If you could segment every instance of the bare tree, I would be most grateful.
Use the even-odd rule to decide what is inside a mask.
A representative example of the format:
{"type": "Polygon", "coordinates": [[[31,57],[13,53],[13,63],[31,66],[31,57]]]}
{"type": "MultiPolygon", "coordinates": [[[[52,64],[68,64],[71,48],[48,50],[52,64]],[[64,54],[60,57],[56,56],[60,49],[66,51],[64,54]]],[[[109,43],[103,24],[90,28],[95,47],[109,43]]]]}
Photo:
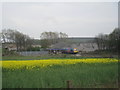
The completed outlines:
{"type": "Polygon", "coordinates": [[[68,37],[68,35],[67,34],[60,32],[61,33],[55,32],[45,32],[41,33],[41,37],[40,35],[41,41],[41,45],[42,47],[46,47],[46,48],[53,44],[55,44],[63,40],[66,40],[64,39],[68,37]],[[47,45],[46,46],[46,44],[47,44],[47,45]]]}
{"type": "Polygon", "coordinates": [[[66,39],[67,37],[68,39],[68,35],[65,33],[60,32],[59,35],[60,42],[61,41],[65,41],[66,39]]]}
{"type": "Polygon", "coordinates": [[[114,31],[107,35],[105,34],[100,34],[97,36],[96,37],[96,42],[98,46],[99,50],[107,50],[111,52],[112,53],[116,52],[120,53],[120,46],[119,48],[120,44],[120,29],[118,28],[116,28],[113,30],[114,31]]]}
{"type": "Polygon", "coordinates": [[[30,46],[32,43],[32,41],[30,37],[29,36],[22,33],[16,30],[6,29],[8,30],[5,29],[3,30],[2,31],[2,39],[3,43],[12,43],[16,45],[17,49],[17,51],[26,50],[27,47],[31,47],[30,46]]]}

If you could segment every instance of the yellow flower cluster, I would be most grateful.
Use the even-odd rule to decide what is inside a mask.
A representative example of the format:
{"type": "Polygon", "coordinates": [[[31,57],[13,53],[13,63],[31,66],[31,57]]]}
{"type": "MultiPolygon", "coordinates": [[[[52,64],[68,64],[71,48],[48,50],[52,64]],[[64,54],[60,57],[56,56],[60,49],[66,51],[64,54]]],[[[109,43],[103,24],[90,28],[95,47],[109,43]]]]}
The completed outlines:
{"type": "Polygon", "coordinates": [[[14,60],[8,61],[0,61],[0,64],[2,62],[2,67],[4,68],[15,69],[19,69],[25,67],[27,69],[31,69],[35,67],[43,67],[55,65],[62,65],[69,64],[84,63],[105,63],[114,62],[118,62],[118,60],[117,59],[103,58],[99,59],[95,58],[90,58],[92,59],[54,59],[40,60],[31,60],[17,61],[14,60]]]}

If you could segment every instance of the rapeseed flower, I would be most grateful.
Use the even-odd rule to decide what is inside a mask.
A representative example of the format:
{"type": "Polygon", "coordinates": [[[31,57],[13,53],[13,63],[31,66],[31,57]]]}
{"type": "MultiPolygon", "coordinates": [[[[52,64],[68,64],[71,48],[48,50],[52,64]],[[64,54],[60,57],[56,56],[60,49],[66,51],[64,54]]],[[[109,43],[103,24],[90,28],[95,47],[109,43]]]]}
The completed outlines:
{"type": "Polygon", "coordinates": [[[27,69],[32,69],[38,67],[43,68],[48,66],[52,67],[50,66],[57,65],[66,65],[70,64],[83,63],[107,63],[114,62],[118,62],[118,60],[117,59],[103,58],[90,58],[88,59],[53,59],[39,60],[31,60],[17,61],[13,60],[9,61],[0,61],[1,64],[2,62],[2,67],[5,68],[15,70],[16,69],[20,69],[25,67],[27,69]]]}

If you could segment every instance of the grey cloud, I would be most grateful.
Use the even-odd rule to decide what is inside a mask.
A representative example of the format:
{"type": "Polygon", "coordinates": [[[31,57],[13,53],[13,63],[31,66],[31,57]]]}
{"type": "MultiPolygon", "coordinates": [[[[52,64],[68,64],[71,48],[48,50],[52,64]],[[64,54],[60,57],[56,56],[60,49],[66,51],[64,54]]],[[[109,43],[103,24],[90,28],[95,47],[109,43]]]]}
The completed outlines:
{"type": "Polygon", "coordinates": [[[106,3],[102,2],[103,3],[97,2],[98,3],[93,2],[87,3],[63,3],[27,3],[23,2],[25,3],[4,3],[3,6],[3,28],[6,28],[17,29],[24,33],[25,33],[35,38],[39,38],[41,32],[46,31],[59,31],[64,32],[71,36],[94,36],[101,32],[106,33],[110,33],[116,26],[117,28],[118,20],[118,13],[117,2],[106,3]]]}

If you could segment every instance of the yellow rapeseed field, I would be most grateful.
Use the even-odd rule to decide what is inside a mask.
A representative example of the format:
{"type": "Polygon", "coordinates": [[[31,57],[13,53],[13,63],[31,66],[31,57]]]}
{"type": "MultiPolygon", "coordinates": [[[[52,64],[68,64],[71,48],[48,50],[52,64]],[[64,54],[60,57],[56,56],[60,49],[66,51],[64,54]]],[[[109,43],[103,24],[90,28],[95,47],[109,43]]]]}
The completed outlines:
{"type": "Polygon", "coordinates": [[[2,66],[3,68],[12,69],[20,69],[24,67],[27,69],[31,69],[35,67],[43,67],[57,65],[73,64],[80,63],[105,63],[114,62],[118,62],[118,60],[116,59],[104,58],[98,59],[100,58],[91,58],[89,59],[53,59],[39,60],[26,60],[22,61],[24,60],[20,61],[16,61],[14,60],[8,61],[0,61],[0,64],[2,62],[2,66]]]}

